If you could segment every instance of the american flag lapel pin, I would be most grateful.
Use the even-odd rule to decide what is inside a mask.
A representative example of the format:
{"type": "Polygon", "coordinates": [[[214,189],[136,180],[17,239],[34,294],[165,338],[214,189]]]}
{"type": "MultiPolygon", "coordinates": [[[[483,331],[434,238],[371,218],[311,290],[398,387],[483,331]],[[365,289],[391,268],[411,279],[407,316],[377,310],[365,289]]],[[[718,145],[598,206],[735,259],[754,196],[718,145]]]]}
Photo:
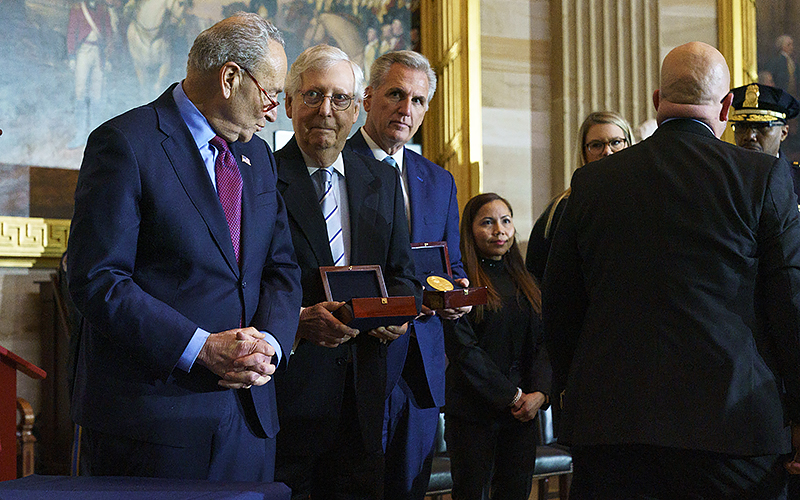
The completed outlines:
{"type": "Polygon", "coordinates": [[[243,155],[242,156],[242,162],[248,165],[251,165],[251,161],[250,160],[247,156],[243,155]]]}

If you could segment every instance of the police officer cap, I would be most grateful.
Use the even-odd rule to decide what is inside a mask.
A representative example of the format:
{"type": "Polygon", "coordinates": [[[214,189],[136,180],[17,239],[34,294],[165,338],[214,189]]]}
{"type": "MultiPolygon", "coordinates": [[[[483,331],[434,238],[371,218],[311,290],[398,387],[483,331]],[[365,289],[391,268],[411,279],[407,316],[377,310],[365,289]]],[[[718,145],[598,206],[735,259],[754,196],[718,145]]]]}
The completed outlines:
{"type": "Polygon", "coordinates": [[[729,120],[733,122],[762,122],[781,121],[785,123],[800,113],[800,103],[788,93],[781,89],[757,83],[746,85],[732,89],[733,97],[732,105],[733,109],[729,120]]]}

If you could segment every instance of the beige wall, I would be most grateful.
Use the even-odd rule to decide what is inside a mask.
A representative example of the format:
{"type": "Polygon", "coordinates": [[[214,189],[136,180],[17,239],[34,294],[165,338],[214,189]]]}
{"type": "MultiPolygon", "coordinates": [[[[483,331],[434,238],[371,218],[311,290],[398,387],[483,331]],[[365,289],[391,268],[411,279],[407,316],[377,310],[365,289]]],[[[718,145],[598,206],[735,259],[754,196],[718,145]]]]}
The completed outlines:
{"type": "MultiPolygon", "coordinates": [[[[551,125],[551,23],[551,2],[543,0],[481,0],[483,124],[483,192],[498,192],[511,202],[515,211],[515,223],[521,241],[526,242],[533,224],[552,197],[560,192],[562,186],[554,186],[550,135],[551,125]]],[[[682,43],[698,39],[717,46],[716,0],[658,0],[659,62],[668,51],[682,43]]],[[[649,97],[653,90],[652,85],[642,81],[641,86],[649,97]]],[[[613,0],[602,5],[617,6],[613,0]]],[[[574,139],[568,136],[569,145],[574,139]]]]}
{"type": "MultiPolygon", "coordinates": [[[[52,270],[0,268],[0,345],[36,365],[41,365],[42,311],[39,295],[39,282],[49,281],[52,270]]],[[[17,395],[29,401],[37,413],[41,410],[42,382],[34,380],[18,372],[17,385],[17,395]]]]}
{"type": "Polygon", "coordinates": [[[717,6],[717,0],[659,0],[660,34],[661,55],[660,60],[673,48],[681,44],[691,41],[701,41],[718,47],[717,6]]]}
{"type": "Polygon", "coordinates": [[[549,2],[541,0],[481,0],[482,59],[484,192],[494,191],[508,199],[515,209],[515,224],[523,240],[527,240],[534,219],[545,207],[551,196],[549,122],[550,114],[549,45],[549,2]]]}

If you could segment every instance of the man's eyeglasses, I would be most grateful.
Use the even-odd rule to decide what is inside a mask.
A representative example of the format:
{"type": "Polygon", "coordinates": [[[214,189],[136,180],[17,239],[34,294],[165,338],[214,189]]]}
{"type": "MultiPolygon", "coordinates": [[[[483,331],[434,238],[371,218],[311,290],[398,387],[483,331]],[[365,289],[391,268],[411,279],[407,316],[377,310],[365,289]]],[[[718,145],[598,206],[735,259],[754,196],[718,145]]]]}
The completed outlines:
{"type": "Polygon", "coordinates": [[[605,149],[607,145],[612,152],[617,152],[625,148],[627,144],[627,140],[624,138],[613,138],[608,141],[603,141],[595,140],[585,144],[586,150],[591,153],[597,155],[602,153],[605,149]]]}
{"type": "Polygon", "coordinates": [[[335,93],[331,95],[325,95],[318,91],[314,90],[309,90],[302,94],[304,104],[313,108],[320,107],[325,98],[330,99],[332,109],[339,111],[343,111],[349,108],[354,98],[353,96],[341,93],[335,93]]]}
{"type": "Polygon", "coordinates": [[[275,99],[273,99],[259,83],[249,70],[247,68],[243,68],[247,74],[252,80],[261,92],[266,97],[269,104],[265,108],[265,112],[271,111],[273,109],[279,106],[280,103],[275,99]]]}
{"type": "Polygon", "coordinates": [[[762,136],[768,133],[771,127],[782,126],[785,124],[780,121],[770,121],[768,122],[740,122],[732,123],[732,127],[735,135],[745,135],[753,131],[762,136]]]}

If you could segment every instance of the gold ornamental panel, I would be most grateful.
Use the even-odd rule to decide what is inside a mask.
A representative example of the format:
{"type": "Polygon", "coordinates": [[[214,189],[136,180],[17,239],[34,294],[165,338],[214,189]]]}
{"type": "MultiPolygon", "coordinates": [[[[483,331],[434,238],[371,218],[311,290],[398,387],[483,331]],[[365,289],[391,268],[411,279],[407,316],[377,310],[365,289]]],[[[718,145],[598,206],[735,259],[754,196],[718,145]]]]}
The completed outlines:
{"type": "Polygon", "coordinates": [[[62,219],[54,219],[0,216],[0,267],[57,267],[62,254],[66,250],[69,233],[70,221],[62,219]]]}

